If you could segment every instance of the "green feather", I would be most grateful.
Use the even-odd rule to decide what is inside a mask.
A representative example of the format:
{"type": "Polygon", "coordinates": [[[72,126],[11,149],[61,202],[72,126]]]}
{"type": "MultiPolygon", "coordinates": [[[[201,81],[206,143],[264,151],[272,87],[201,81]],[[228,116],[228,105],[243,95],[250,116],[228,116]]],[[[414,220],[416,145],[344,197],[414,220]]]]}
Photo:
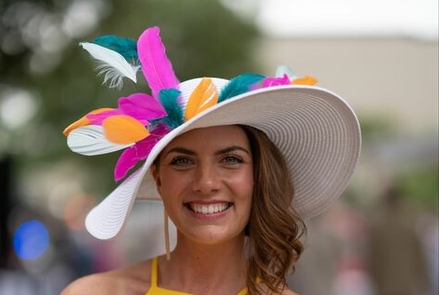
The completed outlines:
{"type": "Polygon", "coordinates": [[[262,81],[266,77],[258,74],[242,74],[232,79],[224,88],[221,92],[218,99],[218,103],[223,101],[227,99],[244,93],[252,90],[252,86],[262,81]]]}
{"type": "Polygon", "coordinates": [[[135,65],[141,65],[138,58],[137,47],[137,43],[134,39],[124,38],[112,35],[107,35],[105,36],[101,36],[95,39],[94,42],[96,44],[107,48],[115,51],[119,53],[129,62],[135,65]]]}
{"type": "Polygon", "coordinates": [[[174,129],[184,123],[183,116],[183,112],[179,103],[179,97],[181,93],[180,91],[172,88],[169,89],[162,89],[159,93],[159,99],[162,105],[167,113],[166,117],[156,120],[150,123],[155,123],[162,122],[166,124],[169,128],[174,129]]]}

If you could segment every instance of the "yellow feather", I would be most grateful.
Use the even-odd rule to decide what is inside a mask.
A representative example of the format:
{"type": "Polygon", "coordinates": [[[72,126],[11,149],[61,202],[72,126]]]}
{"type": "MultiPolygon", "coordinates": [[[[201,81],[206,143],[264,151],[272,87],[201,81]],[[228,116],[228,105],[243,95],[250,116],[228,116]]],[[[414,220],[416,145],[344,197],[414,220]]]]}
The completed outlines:
{"type": "Polygon", "coordinates": [[[186,107],[185,116],[185,121],[186,121],[197,115],[199,113],[209,108],[217,103],[218,98],[219,94],[215,86],[210,78],[203,78],[199,84],[195,89],[191,95],[189,99],[186,107]]]}

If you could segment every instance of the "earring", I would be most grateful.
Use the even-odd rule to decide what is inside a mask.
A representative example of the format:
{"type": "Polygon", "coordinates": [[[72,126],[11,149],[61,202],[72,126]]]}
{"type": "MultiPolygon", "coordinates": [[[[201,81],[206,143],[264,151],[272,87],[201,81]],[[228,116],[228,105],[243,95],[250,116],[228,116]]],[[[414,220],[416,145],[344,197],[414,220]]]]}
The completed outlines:
{"type": "Polygon", "coordinates": [[[169,229],[168,218],[168,214],[166,210],[166,208],[164,208],[164,226],[165,240],[166,256],[167,260],[170,260],[170,246],[169,229]]]}

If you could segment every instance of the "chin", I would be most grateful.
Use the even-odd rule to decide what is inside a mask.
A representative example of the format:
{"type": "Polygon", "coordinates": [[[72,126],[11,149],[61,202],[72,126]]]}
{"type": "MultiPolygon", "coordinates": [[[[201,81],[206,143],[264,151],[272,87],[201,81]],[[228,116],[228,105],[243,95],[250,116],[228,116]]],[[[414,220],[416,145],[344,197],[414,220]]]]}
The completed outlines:
{"type": "Polygon", "coordinates": [[[194,228],[189,232],[181,232],[184,237],[195,242],[199,244],[212,245],[220,244],[234,240],[234,239],[238,240],[244,238],[244,230],[231,231],[227,231],[222,230],[215,225],[206,225],[202,228],[194,229],[194,228]]]}

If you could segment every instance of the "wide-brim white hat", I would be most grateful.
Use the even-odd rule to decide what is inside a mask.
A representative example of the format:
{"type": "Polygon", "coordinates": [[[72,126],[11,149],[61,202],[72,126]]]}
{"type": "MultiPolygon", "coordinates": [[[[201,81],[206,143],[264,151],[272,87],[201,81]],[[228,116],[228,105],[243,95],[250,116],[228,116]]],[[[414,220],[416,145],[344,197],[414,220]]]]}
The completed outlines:
{"type": "MultiPolygon", "coordinates": [[[[150,166],[163,149],[176,137],[193,129],[214,126],[239,124],[251,126],[264,132],[279,149],[285,158],[290,174],[292,184],[294,188],[293,206],[303,218],[308,218],[323,212],[345,189],[357,163],[359,157],[361,142],[360,127],[356,116],[352,109],[340,96],[326,89],[313,86],[283,85],[253,90],[221,102],[207,109],[166,134],[151,150],[142,167],[129,176],[108,196],[89,213],[86,219],[86,228],[95,238],[108,239],[115,237],[126,224],[135,200],[160,200],[153,180],[149,171],[150,166]]],[[[183,82],[179,85],[184,109],[188,99],[202,79],[198,78],[183,82]]],[[[211,78],[219,92],[229,80],[211,78]]]]}

